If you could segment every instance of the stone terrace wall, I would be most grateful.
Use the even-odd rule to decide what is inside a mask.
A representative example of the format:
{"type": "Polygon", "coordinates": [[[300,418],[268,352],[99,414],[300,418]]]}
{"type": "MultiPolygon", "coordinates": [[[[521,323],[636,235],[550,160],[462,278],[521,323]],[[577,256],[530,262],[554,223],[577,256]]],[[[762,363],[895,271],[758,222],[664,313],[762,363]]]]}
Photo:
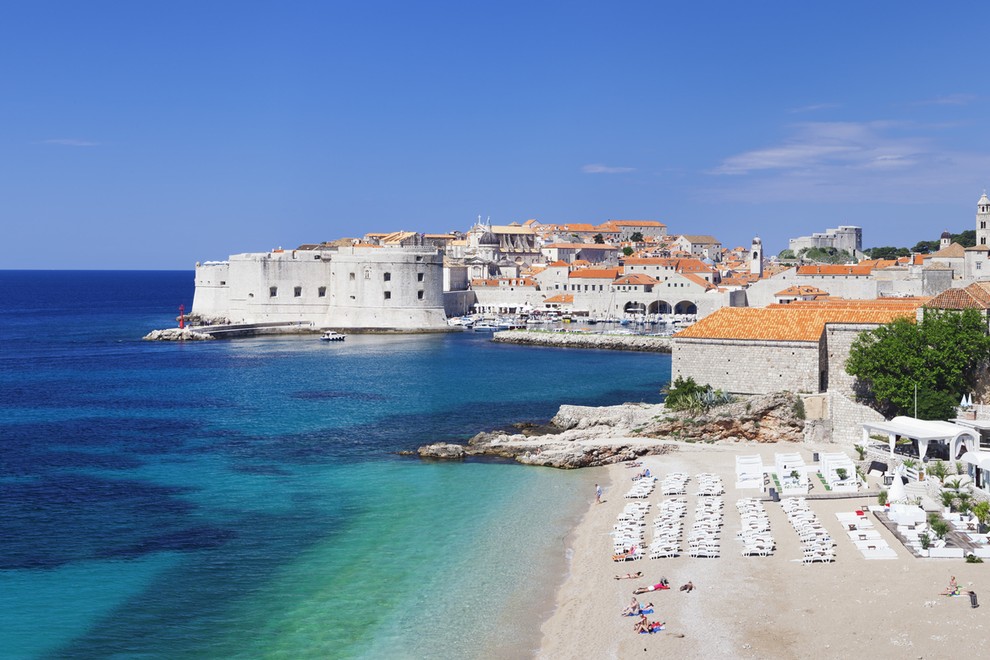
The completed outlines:
{"type": "Polygon", "coordinates": [[[831,391],[829,403],[832,421],[832,441],[841,444],[853,445],[862,443],[862,423],[885,421],[883,415],[869,407],[857,403],[848,396],[840,392],[831,391]]]}
{"type": "Polygon", "coordinates": [[[847,396],[854,396],[853,386],[856,379],[845,372],[845,366],[849,356],[852,343],[862,332],[872,330],[879,327],[875,324],[849,324],[833,323],[826,326],[825,341],[827,347],[828,391],[833,392],[839,392],[847,396]]]}
{"type": "Polygon", "coordinates": [[[672,377],[691,377],[700,384],[708,384],[715,388],[738,394],[763,394],[784,390],[813,393],[818,391],[820,346],[817,342],[689,339],[680,337],[673,342],[672,377]]]}

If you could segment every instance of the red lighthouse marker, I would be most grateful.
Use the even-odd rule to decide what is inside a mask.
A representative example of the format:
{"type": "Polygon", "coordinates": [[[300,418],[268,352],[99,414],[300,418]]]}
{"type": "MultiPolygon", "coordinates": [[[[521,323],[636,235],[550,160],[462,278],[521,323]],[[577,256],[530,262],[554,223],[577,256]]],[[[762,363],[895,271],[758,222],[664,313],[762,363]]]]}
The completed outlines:
{"type": "Polygon", "coordinates": [[[179,324],[179,328],[182,329],[184,328],[184,304],[180,304],[179,311],[180,311],[179,324]]]}

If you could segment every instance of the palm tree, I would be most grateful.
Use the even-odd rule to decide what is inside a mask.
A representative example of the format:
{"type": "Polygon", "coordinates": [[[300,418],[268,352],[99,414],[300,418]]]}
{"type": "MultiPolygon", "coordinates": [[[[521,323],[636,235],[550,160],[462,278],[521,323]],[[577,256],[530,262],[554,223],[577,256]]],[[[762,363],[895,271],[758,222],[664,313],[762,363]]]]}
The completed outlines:
{"type": "Polygon", "coordinates": [[[952,491],[948,490],[941,490],[940,495],[943,506],[951,511],[955,502],[956,497],[956,493],[952,491]]]}

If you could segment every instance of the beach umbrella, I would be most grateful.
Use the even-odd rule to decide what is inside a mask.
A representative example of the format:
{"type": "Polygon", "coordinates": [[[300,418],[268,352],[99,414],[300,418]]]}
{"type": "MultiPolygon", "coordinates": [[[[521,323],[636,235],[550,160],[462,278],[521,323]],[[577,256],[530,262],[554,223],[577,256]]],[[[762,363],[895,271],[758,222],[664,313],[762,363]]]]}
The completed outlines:
{"type": "Polygon", "coordinates": [[[902,479],[903,473],[903,466],[898,466],[894,471],[894,477],[891,485],[888,491],[888,502],[893,503],[900,503],[906,501],[907,495],[902,479]]]}

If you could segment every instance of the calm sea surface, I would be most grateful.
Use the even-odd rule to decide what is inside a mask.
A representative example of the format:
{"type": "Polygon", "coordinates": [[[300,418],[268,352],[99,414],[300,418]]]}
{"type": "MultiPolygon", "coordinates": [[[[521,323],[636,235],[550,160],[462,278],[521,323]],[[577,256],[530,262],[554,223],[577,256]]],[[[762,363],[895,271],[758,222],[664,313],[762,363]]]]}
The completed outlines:
{"type": "Polygon", "coordinates": [[[560,403],[602,405],[634,400],[659,401],[658,388],[670,378],[669,355],[496,346],[482,333],[429,336],[352,336],[339,345],[307,337],[248,339],[183,344],[140,342],[148,330],[172,326],[180,304],[192,306],[193,272],[0,271],[5,304],[0,319],[0,658],[211,657],[276,658],[377,657],[512,657],[530,652],[539,640],[539,626],[564,566],[566,533],[591,499],[590,475],[495,462],[425,463],[395,454],[438,439],[461,441],[481,430],[551,417],[560,403]]]}

